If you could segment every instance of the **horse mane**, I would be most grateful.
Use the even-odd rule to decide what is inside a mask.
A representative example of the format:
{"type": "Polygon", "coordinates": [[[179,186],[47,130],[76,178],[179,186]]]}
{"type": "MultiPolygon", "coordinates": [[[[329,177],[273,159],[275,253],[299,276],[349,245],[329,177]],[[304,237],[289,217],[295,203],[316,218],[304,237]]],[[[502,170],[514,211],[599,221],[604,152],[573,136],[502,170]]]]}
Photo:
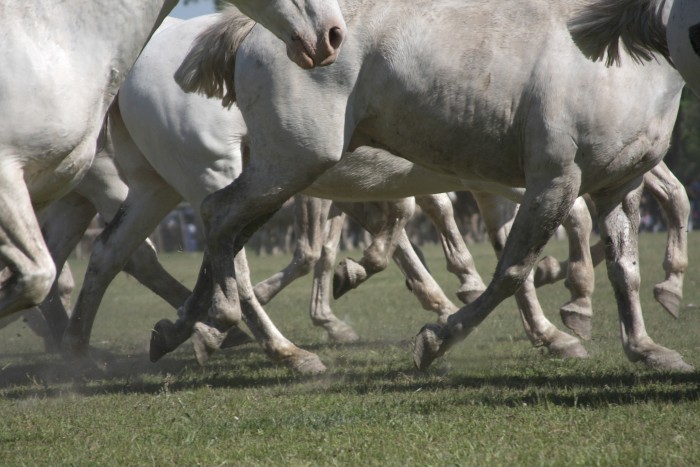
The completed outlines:
{"type": "Polygon", "coordinates": [[[184,91],[189,93],[196,92],[211,97],[221,98],[223,107],[230,108],[236,99],[234,81],[234,74],[236,53],[240,45],[252,28],[256,23],[234,7],[229,7],[220,13],[219,19],[197,37],[188,53],[174,75],[175,80],[184,91]]]}
{"type": "Polygon", "coordinates": [[[589,58],[596,61],[602,60],[607,53],[606,66],[620,65],[622,47],[636,63],[654,60],[654,52],[659,53],[671,63],[666,36],[666,28],[663,22],[663,12],[667,0],[598,0],[594,3],[583,4],[580,10],[568,23],[570,34],[581,51],[589,58]]]}

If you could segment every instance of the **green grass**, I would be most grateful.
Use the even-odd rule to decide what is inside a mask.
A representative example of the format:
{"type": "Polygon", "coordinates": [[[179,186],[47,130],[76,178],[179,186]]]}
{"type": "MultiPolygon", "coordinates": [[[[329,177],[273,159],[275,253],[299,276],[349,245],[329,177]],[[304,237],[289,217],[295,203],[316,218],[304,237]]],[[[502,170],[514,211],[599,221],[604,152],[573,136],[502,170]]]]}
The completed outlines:
{"type": "MultiPolygon", "coordinates": [[[[151,326],[161,317],[173,317],[173,310],[123,273],[110,288],[96,321],[92,340],[104,370],[77,369],[60,357],[43,353],[43,344],[19,321],[0,331],[0,465],[255,465],[259,464],[324,465],[688,465],[700,463],[700,374],[662,374],[628,362],[621,351],[614,298],[602,266],[597,269],[593,339],[585,344],[592,358],[578,362],[548,358],[542,350],[532,348],[524,335],[513,300],[505,301],[474,333],[425,374],[413,371],[411,338],[431,318],[405,288],[394,266],[332,304],[336,314],[351,323],[363,338],[357,345],[331,345],[321,331],[309,325],[308,310],[310,277],[298,281],[265,308],[286,336],[301,346],[318,354],[330,370],[320,377],[302,377],[271,364],[256,345],[251,344],[215,355],[205,369],[197,366],[188,343],[156,364],[148,362],[147,347],[151,326]]],[[[680,351],[688,362],[700,365],[700,276],[700,234],[690,233],[690,260],[681,319],[673,320],[653,301],[652,286],[662,278],[663,235],[646,234],[641,237],[642,299],[648,331],[656,341],[680,351]]],[[[196,278],[198,254],[163,254],[163,264],[190,287],[196,278]]],[[[557,311],[568,295],[561,283],[540,289],[540,300],[551,320],[560,326],[557,311]]],[[[448,292],[456,288],[456,280],[445,272],[439,247],[427,247],[425,251],[433,274],[448,292]]],[[[255,281],[282,267],[288,257],[250,258],[255,281]]],[[[491,275],[495,262],[487,245],[473,245],[472,251],[484,279],[491,275]]],[[[84,274],[85,261],[72,261],[77,280],[84,274]]],[[[548,250],[562,257],[567,245],[557,241],[548,250]]]]}

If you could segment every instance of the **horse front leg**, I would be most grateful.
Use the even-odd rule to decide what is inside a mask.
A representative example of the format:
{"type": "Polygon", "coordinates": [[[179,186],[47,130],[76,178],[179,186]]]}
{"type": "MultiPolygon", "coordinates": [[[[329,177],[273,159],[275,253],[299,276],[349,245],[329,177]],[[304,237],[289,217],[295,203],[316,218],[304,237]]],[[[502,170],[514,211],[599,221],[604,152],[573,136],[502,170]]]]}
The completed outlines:
{"type": "Polygon", "coordinates": [[[667,222],[667,240],[663,266],[666,276],[664,280],[656,284],[654,288],[654,297],[670,315],[678,319],[682,299],[684,275],[688,264],[687,243],[687,233],[690,204],[686,190],[681,183],[662,161],[653,169],[644,175],[644,187],[649,190],[659,203],[665,215],[667,222]]]}
{"type": "Polygon", "coordinates": [[[638,250],[639,205],[641,194],[641,178],[632,189],[626,192],[622,191],[614,197],[611,195],[594,197],[599,213],[599,222],[602,237],[606,246],[606,260],[608,275],[614,290],[618,308],[623,349],[631,362],[643,361],[648,367],[666,370],[690,371],[693,367],[684,362],[680,354],[675,351],[656,344],[647,334],[643,318],[639,294],[640,282],[638,250]]]}
{"type": "Polygon", "coordinates": [[[340,262],[336,269],[333,284],[334,298],[339,298],[347,292],[357,287],[373,275],[386,269],[396,247],[397,240],[409,219],[413,216],[415,205],[414,198],[410,197],[395,201],[370,203],[357,203],[335,202],[336,206],[360,223],[373,236],[371,244],[366,248],[361,259],[357,261],[351,258],[347,258],[340,262]]]}
{"type": "Polygon", "coordinates": [[[417,334],[414,349],[414,362],[417,368],[422,370],[427,369],[434,360],[445,354],[447,350],[463,339],[490,314],[496,306],[523,286],[545,244],[557,229],[570,209],[576,197],[578,178],[561,176],[538,180],[532,180],[528,186],[523,201],[512,225],[492,280],[482,295],[470,304],[465,306],[448,318],[447,325],[428,324],[417,334]]]}

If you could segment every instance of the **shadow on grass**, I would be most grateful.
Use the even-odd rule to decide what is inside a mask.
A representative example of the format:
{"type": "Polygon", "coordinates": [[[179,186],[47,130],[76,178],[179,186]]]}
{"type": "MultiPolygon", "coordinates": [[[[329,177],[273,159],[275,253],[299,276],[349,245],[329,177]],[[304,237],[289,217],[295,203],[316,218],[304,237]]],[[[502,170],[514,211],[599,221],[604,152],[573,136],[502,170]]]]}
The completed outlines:
{"type": "MultiPolygon", "coordinates": [[[[523,358],[523,369],[511,364],[502,368],[474,371],[478,375],[440,374],[440,369],[427,373],[419,373],[410,366],[410,360],[382,359],[385,352],[403,352],[411,348],[411,342],[382,340],[349,344],[317,343],[301,347],[313,351],[327,351],[323,359],[330,367],[328,374],[312,377],[300,376],[276,367],[255,344],[250,344],[221,352],[204,368],[199,367],[188,348],[183,348],[154,363],[149,362],[147,353],[128,355],[93,349],[93,360],[80,362],[69,361],[57,355],[28,354],[8,356],[17,361],[0,368],[0,395],[6,399],[17,400],[41,397],[58,397],[68,394],[87,396],[110,394],[155,394],[199,389],[203,387],[230,389],[277,387],[327,394],[413,393],[451,391],[450,403],[498,406],[513,406],[551,404],[569,407],[593,407],[635,404],[648,401],[663,402],[695,401],[700,399],[700,372],[677,374],[642,370],[638,373],[619,369],[596,370],[576,364],[551,368],[546,363],[532,370],[532,359],[523,358]],[[381,350],[379,361],[373,361],[361,352],[381,350]]],[[[444,399],[421,398],[416,409],[423,411],[438,410],[444,399]]]]}

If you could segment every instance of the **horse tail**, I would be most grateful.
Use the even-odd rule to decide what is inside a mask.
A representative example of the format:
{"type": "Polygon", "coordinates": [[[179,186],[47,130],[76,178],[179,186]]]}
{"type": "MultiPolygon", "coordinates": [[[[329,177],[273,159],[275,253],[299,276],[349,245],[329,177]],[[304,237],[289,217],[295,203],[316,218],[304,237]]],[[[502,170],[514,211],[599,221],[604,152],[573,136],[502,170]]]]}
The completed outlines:
{"type": "Polygon", "coordinates": [[[593,3],[587,5],[568,22],[569,31],[576,44],[586,56],[593,60],[602,60],[607,52],[606,66],[619,65],[621,60],[620,45],[638,63],[654,59],[653,53],[657,52],[671,62],[666,37],[666,27],[663,22],[662,15],[666,0],[597,0],[593,3]]]}
{"type": "Polygon", "coordinates": [[[196,92],[211,97],[221,98],[223,107],[229,107],[236,101],[234,81],[235,59],[237,51],[240,45],[255,24],[255,22],[235,8],[231,7],[223,11],[217,21],[198,36],[174,76],[177,83],[185,92],[196,92]]]}

